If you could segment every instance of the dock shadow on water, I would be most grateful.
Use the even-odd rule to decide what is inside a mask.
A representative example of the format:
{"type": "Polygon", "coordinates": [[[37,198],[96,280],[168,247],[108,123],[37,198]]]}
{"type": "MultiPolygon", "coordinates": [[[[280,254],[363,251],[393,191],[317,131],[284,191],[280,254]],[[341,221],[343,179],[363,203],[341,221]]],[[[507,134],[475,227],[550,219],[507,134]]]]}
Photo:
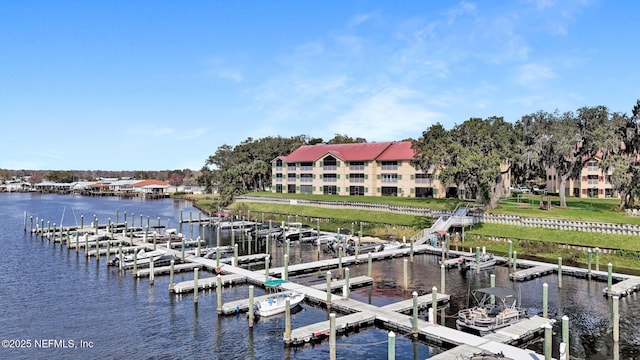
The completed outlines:
{"type": "MultiPolygon", "coordinates": [[[[122,358],[295,359],[329,358],[328,340],[297,347],[285,347],[283,341],[285,326],[284,314],[256,320],[253,328],[249,328],[246,314],[217,316],[215,289],[201,290],[197,306],[192,293],[177,295],[168,292],[169,276],[157,276],[152,286],[147,278],[133,278],[131,270],[122,272],[106,265],[106,258],[85,258],[83,249],[78,252],[23,231],[24,213],[66,226],[78,226],[82,216],[86,226],[95,215],[102,224],[117,217],[134,217],[134,224],[150,219],[177,227],[181,215],[197,217],[198,211],[187,202],[169,199],[149,201],[69,196],[13,193],[0,195],[0,251],[4,256],[0,278],[3,288],[0,298],[3,340],[31,340],[31,348],[2,348],[0,357],[18,359],[122,358]]],[[[490,286],[490,273],[496,274],[496,286],[514,289],[521,294],[521,304],[531,316],[542,313],[542,285],[547,282],[549,291],[549,316],[555,319],[553,342],[553,357],[558,358],[562,315],[568,315],[570,330],[570,353],[572,359],[613,359],[627,359],[640,358],[640,299],[634,294],[620,299],[620,344],[612,342],[612,300],[601,295],[606,283],[564,276],[562,288],[558,289],[557,276],[553,274],[522,282],[514,282],[508,279],[509,268],[497,266],[492,270],[462,273],[455,269],[446,270],[446,293],[451,295],[450,303],[437,313],[448,327],[455,328],[455,313],[469,305],[470,290],[490,286]]],[[[404,284],[404,258],[400,257],[372,262],[373,284],[354,289],[350,293],[351,299],[378,306],[383,306],[411,298],[414,290],[420,295],[429,294],[434,286],[440,288],[441,275],[438,255],[416,255],[408,265],[408,282],[404,284]]],[[[387,330],[373,326],[337,337],[336,350],[338,359],[387,359],[387,330]]],[[[397,359],[426,359],[447,350],[398,334],[395,346],[397,359]]],[[[292,329],[328,320],[327,309],[304,303],[292,312],[292,329]]],[[[290,265],[331,257],[316,246],[290,243],[290,265]]],[[[248,284],[223,288],[223,303],[248,298],[248,284]]],[[[291,280],[307,285],[322,284],[325,279],[326,269],[315,273],[292,275],[291,280]]],[[[284,246],[275,242],[270,244],[272,267],[283,266],[284,246]]],[[[366,254],[362,262],[349,265],[350,277],[369,275],[366,254]]],[[[243,254],[266,251],[264,243],[242,243],[236,239],[243,254]]],[[[193,272],[176,273],[174,282],[193,280],[193,272]]],[[[542,343],[538,342],[529,346],[534,352],[543,353],[542,343]]],[[[250,266],[252,270],[264,270],[264,262],[250,266]]],[[[340,278],[345,273],[331,268],[333,277],[340,278]]],[[[263,295],[265,290],[255,287],[255,296],[263,295]]],[[[419,318],[427,321],[427,311],[421,311],[419,318]]],[[[186,224],[181,233],[188,235],[191,229],[186,224]]],[[[202,278],[215,276],[203,270],[202,278]]],[[[194,237],[200,235],[200,228],[195,226],[194,237]]],[[[227,246],[231,240],[226,237],[222,241],[227,246]]]]}

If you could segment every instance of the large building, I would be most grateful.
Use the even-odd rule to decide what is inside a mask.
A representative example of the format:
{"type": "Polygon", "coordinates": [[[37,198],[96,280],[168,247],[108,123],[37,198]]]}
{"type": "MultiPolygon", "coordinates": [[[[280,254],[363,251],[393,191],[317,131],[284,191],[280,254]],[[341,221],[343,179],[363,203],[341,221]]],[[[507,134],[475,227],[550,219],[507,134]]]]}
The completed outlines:
{"type": "Polygon", "coordinates": [[[559,193],[564,190],[565,195],[570,196],[586,198],[590,197],[601,198],[616,198],[620,196],[614,189],[609,179],[610,173],[605,174],[598,164],[600,159],[594,158],[587,162],[582,169],[578,179],[569,179],[566,183],[566,187],[563,189],[560,188],[560,180],[554,169],[547,169],[546,190],[551,193],[559,193]]]}
{"type": "Polygon", "coordinates": [[[415,168],[411,163],[415,154],[409,141],[387,142],[340,144],[321,144],[301,146],[289,155],[278,157],[272,161],[272,192],[283,193],[351,195],[359,196],[435,197],[433,198],[458,197],[458,189],[454,186],[445,187],[438,179],[436,171],[424,172],[415,168]]]}

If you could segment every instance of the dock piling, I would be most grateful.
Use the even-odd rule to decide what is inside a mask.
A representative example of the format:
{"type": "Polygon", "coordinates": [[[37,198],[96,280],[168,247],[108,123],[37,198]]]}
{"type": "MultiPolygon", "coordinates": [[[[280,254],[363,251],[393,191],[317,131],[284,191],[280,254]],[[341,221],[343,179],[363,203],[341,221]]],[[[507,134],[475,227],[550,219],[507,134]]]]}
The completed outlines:
{"type": "Polygon", "coordinates": [[[613,311],[613,339],[614,343],[618,343],[619,341],[619,324],[620,320],[619,309],[619,296],[615,295],[617,296],[613,296],[613,305],[612,303],[613,311]]]}
{"type": "MultiPolygon", "coordinates": [[[[490,284],[491,288],[493,288],[495,287],[496,275],[492,273],[490,276],[490,284]]],[[[490,296],[490,304],[494,305],[495,303],[495,296],[496,295],[492,294],[490,296]]]]}
{"type": "Polygon", "coordinates": [[[222,314],[222,281],[221,276],[219,273],[216,277],[216,285],[217,305],[217,310],[218,314],[222,314]]]}
{"type": "Polygon", "coordinates": [[[254,315],[255,317],[254,310],[254,285],[250,285],[249,288],[249,305],[248,316],[249,328],[252,328],[254,323],[254,315]]]}
{"type": "Polygon", "coordinates": [[[370,251],[368,254],[368,276],[371,277],[372,275],[372,255],[370,251]]]}
{"type": "Polygon", "coordinates": [[[285,345],[289,345],[291,342],[291,319],[290,302],[290,298],[288,295],[285,300],[285,328],[284,339],[285,345]]]}
{"type": "Polygon", "coordinates": [[[133,275],[135,278],[137,271],[137,253],[138,252],[134,251],[133,256],[133,275]]]}
{"type": "Polygon", "coordinates": [[[517,251],[513,251],[513,259],[512,257],[513,265],[513,272],[516,272],[517,270],[517,251]]]}
{"type": "Polygon", "coordinates": [[[569,359],[570,358],[570,354],[569,347],[570,349],[569,330],[569,319],[567,315],[562,316],[562,343],[565,344],[565,352],[564,350],[565,359],[569,359]]]}
{"type": "Polygon", "coordinates": [[[588,263],[588,278],[591,279],[592,275],[592,253],[591,249],[588,249],[587,253],[588,263]]]}
{"type": "Polygon", "coordinates": [[[596,271],[599,271],[599,256],[600,250],[597,246],[595,249],[595,261],[596,271]]]}
{"type": "Polygon", "coordinates": [[[239,266],[238,263],[238,244],[234,244],[234,259],[233,266],[239,266]]]}
{"type": "Polygon", "coordinates": [[[350,272],[348,267],[346,268],[345,269],[345,292],[344,296],[347,298],[349,298],[350,292],[350,286],[349,282],[350,272]]]}
{"type": "Polygon", "coordinates": [[[154,263],[151,258],[149,262],[149,281],[151,286],[155,285],[154,284],[155,275],[154,270],[154,263]]]}
{"type": "Polygon", "coordinates": [[[170,262],[170,272],[169,287],[169,291],[172,292],[173,292],[174,288],[174,270],[175,260],[172,259],[170,262]]]}
{"type": "Polygon", "coordinates": [[[269,281],[270,276],[269,273],[269,269],[270,257],[268,256],[266,257],[265,258],[265,282],[269,281]]]}
{"type": "Polygon", "coordinates": [[[403,259],[403,280],[404,290],[407,290],[408,288],[408,259],[404,258],[406,259],[403,259]]]}
{"type": "Polygon", "coordinates": [[[441,292],[444,293],[445,293],[446,272],[446,271],[444,263],[443,265],[442,263],[440,267],[441,273],[441,292]]]}
{"type": "Polygon", "coordinates": [[[543,316],[544,318],[548,318],[548,284],[545,282],[543,285],[543,306],[542,304],[543,310],[543,316]]]}
{"type": "Polygon", "coordinates": [[[607,292],[608,296],[611,296],[612,292],[612,263],[608,263],[608,267],[607,286],[607,292]]]}
{"type": "Polygon", "coordinates": [[[558,257],[558,288],[562,288],[562,257],[558,257]]]}
{"type": "Polygon", "coordinates": [[[328,271],[326,273],[326,288],[327,300],[326,298],[327,308],[330,309],[331,307],[331,300],[332,296],[331,287],[331,273],[332,272],[328,271]]]}
{"type": "Polygon", "coordinates": [[[336,314],[334,313],[330,313],[329,317],[330,331],[329,340],[330,356],[330,360],[336,360],[336,314]]]}
{"type": "Polygon", "coordinates": [[[432,300],[433,318],[433,323],[436,324],[437,324],[437,287],[433,286],[435,287],[432,287],[432,300]]]}
{"type": "Polygon", "coordinates": [[[413,330],[413,336],[416,337],[418,336],[418,294],[415,290],[412,294],[413,298],[413,316],[412,320],[413,330]]]}
{"type": "Polygon", "coordinates": [[[284,264],[282,276],[283,280],[288,280],[288,262],[289,257],[288,254],[285,254],[284,257],[284,264]]]}
{"type": "Polygon", "coordinates": [[[392,331],[391,330],[388,334],[388,359],[391,360],[395,360],[395,342],[396,336],[394,332],[392,331]]]}
{"type": "Polygon", "coordinates": [[[198,302],[198,281],[199,281],[198,277],[199,273],[199,269],[195,267],[194,272],[194,303],[197,304],[198,302]]]}
{"type": "Polygon", "coordinates": [[[548,323],[543,325],[544,329],[544,352],[545,360],[551,360],[552,358],[552,326],[548,323]]]}

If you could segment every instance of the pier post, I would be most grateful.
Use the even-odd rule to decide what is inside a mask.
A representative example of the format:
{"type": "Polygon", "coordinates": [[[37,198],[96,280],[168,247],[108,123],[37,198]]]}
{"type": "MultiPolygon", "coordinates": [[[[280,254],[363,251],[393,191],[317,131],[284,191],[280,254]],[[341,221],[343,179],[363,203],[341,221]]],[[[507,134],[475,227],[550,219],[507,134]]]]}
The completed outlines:
{"type": "Polygon", "coordinates": [[[612,263],[608,263],[608,267],[607,286],[607,292],[608,296],[611,296],[612,292],[612,263]]]}
{"type": "Polygon", "coordinates": [[[218,274],[216,277],[216,288],[217,306],[217,310],[218,314],[222,314],[222,284],[221,275],[218,274]]]}
{"type": "Polygon", "coordinates": [[[615,343],[619,342],[619,322],[620,318],[619,311],[619,296],[613,296],[613,305],[612,303],[613,311],[613,340],[615,343]]]}
{"type": "Polygon", "coordinates": [[[368,254],[368,276],[371,277],[372,275],[372,255],[370,251],[368,254]]]}
{"type": "Polygon", "coordinates": [[[433,323],[436,324],[437,324],[437,287],[433,286],[435,287],[432,287],[432,300],[433,318],[433,323]]]}
{"type": "Polygon", "coordinates": [[[269,273],[269,266],[270,258],[268,255],[265,259],[265,282],[269,281],[270,276],[269,273]]]}
{"type": "Polygon", "coordinates": [[[96,260],[98,263],[100,259],[100,255],[99,250],[100,250],[99,241],[97,237],[96,236],[95,247],[96,260]]]}
{"type": "Polygon", "coordinates": [[[154,272],[154,263],[152,259],[150,257],[149,266],[150,274],[149,272],[150,285],[153,286],[154,284],[155,275],[154,272]]]}
{"type": "Polygon", "coordinates": [[[545,360],[551,360],[552,358],[552,326],[548,323],[543,325],[544,329],[544,352],[545,360]]]}
{"type": "Polygon", "coordinates": [[[543,306],[542,304],[543,310],[543,316],[544,318],[548,318],[548,284],[545,282],[543,285],[543,306]]]}
{"type": "Polygon", "coordinates": [[[403,259],[403,280],[404,290],[407,290],[408,288],[408,259],[404,258],[406,259],[403,259]]]}
{"type": "Polygon", "coordinates": [[[345,270],[345,292],[344,296],[347,298],[349,298],[350,292],[350,285],[349,281],[350,275],[350,271],[348,267],[346,267],[345,270]]]}
{"type": "Polygon", "coordinates": [[[270,241],[272,234],[272,220],[269,220],[269,232],[266,238],[265,250],[266,254],[269,254],[270,252],[270,241]]]}
{"type": "Polygon", "coordinates": [[[511,261],[512,261],[513,255],[513,244],[512,240],[508,240],[508,260],[511,261]]]}
{"type": "MultiPolygon", "coordinates": [[[[181,258],[184,263],[185,260],[185,239],[186,238],[182,237],[181,246],[181,258]]],[[[167,238],[168,244],[168,248],[172,247],[170,245],[172,239],[171,238],[171,234],[168,234],[168,240],[167,238]]]]}
{"type": "MultiPolygon", "coordinates": [[[[235,243],[235,236],[234,225],[232,221],[230,225],[231,239],[231,244],[234,245],[235,243]]],[[[221,245],[220,244],[220,226],[218,227],[217,246],[221,245]]],[[[244,249],[244,245],[243,243],[243,247],[244,249]]]]}
{"type": "Polygon", "coordinates": [[[42,239],[44,235],[44,219],[40,219],[40,238],[42,239]]]}
{"type": "MultiPolygon", "coordinates": [[[[495,285],[496,275],[492,273],[490,276],[490,284],[491,288],[495,288],[495,285]]],[[[496,295],[492,294],[490,296],[490,304],[494,305],[495,303],[495,296],[496,295]]]]}
{"type": "Polygon", "coordinates": [[[513,259],[512,257],[513,265],[513,272],[515,273],[517,270],[517,251],[513,251],[513,259]]]}
{"type": "Polygon", "coordinates": [[[140,214],[140,227],[142,230],[143,226],[143,214],[140,214]]]}
{"type": "Polygon", "coordinates": [[[413,262],[414,260],[414,239],[412,236],[410,239],[410,261],[413,262]]]}
{"type": "MultiPolygon", "coordinates": [[[[26,232],[27,226],[27,213],[28,212],[24,211],[24,225],[23,229],[25,233],[26,232]]],[[[62,227],[62,224],[61,225],[62,227]]]]}
{"type": "Polygon", "coordinates": [[[136,277],[137,269],[137,251],[134,250],[133,257],[134,262],[133,265],[133,276],[136,277]]]}
{"type": "Polygon", "coordinates": [[[569,329],[569,319],[567,315],[562,316],[562,341],[565,345],[565,352],[564,350],[565,359],[570,359],[570,350],[569,329]]]}
{"type": "Polygon", "coordinates": [[[287,254],[285,254],[284,257],[284,264],[282,276],[283,280],[288,280],[288,260],[289,258],[287,254]]]}
{"type": "Polygon", "coordinates": [[[82,215],[80,216],[80,220],[81,226],[80,224],[80,229],[83,229],[84,221],[84,215],[82,215]]]}
{"type": "Polygon", "coordinates": [[[286,346],[290,345],[291,341],[291,319],[290,302],[290,298],[288,295],[285,300],[285,326],[284,341],[286,346]]]}
{"type": "Polygon", "coordinates": [[[67,229],[66,234],[66,244],[67,248],[69,247],[71,239],[70,231],[68,227],[67,229]]]}
{"type": "Polygon", "coordinates": [[[149,228],[150,226],[150,216],[147,216],[146,227],[149,228]]]}
{"type": "Polygon", "coordinates": [[[47,221],[47,237],[50,241],[51,235],[51,222],[49,221],[47,221]]]}
{"type": "MultiPolygon", "coordinates": [[[[159,217],[157,217],[157,227],[160,228],[161,224],[161,218],[159,217]]],[[[125,220],[126,218],[126,211],[125,213],[125,220]]]]}
{"type": "Polygon", "coordinates": [[[479,274],[480,272],[480,248],[478,245],[476,248],[475,259],[476,257],[476,265],[475,269],[476,274],[479,274]]]}
{"type": "Polygon", "coordinates": [[[174,291],[174,269],[175,261],[172,259],[170,262],[170,272],[169,287],[169,291],[172,292],[174,291]]]}
{"type": "Polygon", "coordinates": [[[597,246],[595,249],[595,261],[596,271],[599,271],[599,256],[600,250],[597,246]]]}
{"type": "Polygon", "coordinates": [[[413,300],[413,316],[412,320],[413,328],[413,336],[416,337],[418,336],[418,294],[415,290],[412,294],[413,300]]]}
{"type": "MultiPolygon", "coordinates": [[[[220,247],[216,247],[216,268],[219,268],[220,266],[220,247]]],[[[184,254],[183,257],[184,259],[184,254]]]]}
{"type": "Polygon", "coordinates": [[[199,270],[200,269],[196,268],[194,270],[194,303],[197,304],[198,302],[198,285],[199,277],[198,279],[199,274],[199,270]]]}
{"type": "Polygon", "coordinates": [[[88,233],[85,233],[85,255],[88,259],[89,253],[89,248],[88,233]]]}
{"type": "Polygon", "coordinates": [[[193,239],[193,224],[194,223],[190,222],[190,239],[193,239]]]}
{"type": "Polygon", "coordinates": [[[388,334],[388,360],[395,360],[395,341],[396,337],[395,332],[391,331],[388,334]]]}
{"type": "Polygon", "coordinates": [[[199,237],[195,240],[197,241],[196,256],[199,257],[201,256],[201,240],[202,240],[200,236],[197,236],[199,237]]]}
{"type": "Polygon", "coordinates": [[[255,312],[254,305],[254,285],[250,285],[249,288],[249,305],[248,316],[249,328],[252,328],[254,324],[254,315],[255,317],[254,310],[255,312]]]}
{"type": "Polygon", "coordinates": [[[591,249],[588,249],[587,253],[588,263],[588,278],[591,279],[592,275],[592,253],[591,249]]]}
{"type": "Polygon", "coordinates": [[[118,224],[119,220],[119,211],[116,207],[116,215],[115,213],[116,217],[115,215],[116,220],[116,224],[118,224]]]}
{"type": "Polygon", "coordinates": [[[562,288],[562,257],[558,257],[558,288],[562,288]]]}
{"type": "Polygon", "coordinates": [[[290,239],[286,239],[286,255],[289,255],[290,253],[290,239]]]}
{"type": "Polygon", "coordinates": [[[235,244],[234,247],[234,262],[233,266],[238,267],[238,244],[235,244]]]}
{"type": "Polygon", "coordinates": [[[77,230],[76,234],[75,249],[77,254],[79,251],[79,233],[77,230]]]}
{"type": "Polygon", "coordinates": [[[155,231],[154,230],[153,237],[153,250],[155,251],[157,247],[157,235],[155,231]]]}
{"type": "Polygon", "coordinates": [[[336,314],[332,312],[329,316],[330,333],[329,337],[330,359],[331,360],[336,360],[336,314]]]}
{"type": "Polygon", "coordinates": [[[338,264],[338,269],[341,274],[342,271],[342,256],[343,246],[338,239],[338,255],[339,259],[338,264]]]}
{"type": "Polygon", "coordinates": [[[446,275],[446,271],[444,263],[443,265],[442,263],[440,267],[441,273],[440,272],[441,278],[440,280],[441,284],[441,291],[442,293],[446,293],[445,289],[446,275]]]}
{"type": "Polygon", "coordinates": [[[119,270],[122,271],[123,269],[123,257],[122,242],[120,242],[119,245],[118,253],[119,259],[119,270]]]}
{"type": "Polygon", "coordinates": [[[107,264],[109,264],[110,256],[110,242],[111,242],[108,238],[106,246],[106,256],[107,264]]]}
{"type": "Polygon", "coordinates": [[[330,309],[331,307],[331,300],[332,296],[331,285],[331,273],[332,272],[328,271],[326,273],[326,291],[327,299],[326,297],[327,308],[330,309]]]}

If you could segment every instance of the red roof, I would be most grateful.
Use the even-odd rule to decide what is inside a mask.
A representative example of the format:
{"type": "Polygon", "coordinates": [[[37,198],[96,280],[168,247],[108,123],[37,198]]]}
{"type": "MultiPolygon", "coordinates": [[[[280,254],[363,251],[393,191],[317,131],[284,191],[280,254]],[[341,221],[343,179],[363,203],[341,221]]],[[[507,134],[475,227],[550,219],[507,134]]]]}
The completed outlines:
{"type": "Polygon", "coordinates": [[[159,180],[149,179],[151,180],[145,180],[132,184],[133,187],[141,187],[153,185],[162,186],[167,186],[169,185],[167,182],[159,180]]]}
{"type": "Polygon", "coordinates": [[[326,144],[304,145],[295,150],[290,155],[279,157],[284,161],[289,163],[300,162],[308,162],[315,161],[328,154],[330,154],[344,161],[362,161],[385,160],[391,160],[412,159],[414,153],[411,147],[411,141],[394,143],[390,142],[358,143],[342,144],[326,144]]]}
{"type": "Polygon", "coordinates": [[[409,141],[404,141],[402,142],[395,142],[390,145],[376,160],[384,161],[413,159],[415,155],[415,151],[411,147],[412,143],[409,141]]]}

